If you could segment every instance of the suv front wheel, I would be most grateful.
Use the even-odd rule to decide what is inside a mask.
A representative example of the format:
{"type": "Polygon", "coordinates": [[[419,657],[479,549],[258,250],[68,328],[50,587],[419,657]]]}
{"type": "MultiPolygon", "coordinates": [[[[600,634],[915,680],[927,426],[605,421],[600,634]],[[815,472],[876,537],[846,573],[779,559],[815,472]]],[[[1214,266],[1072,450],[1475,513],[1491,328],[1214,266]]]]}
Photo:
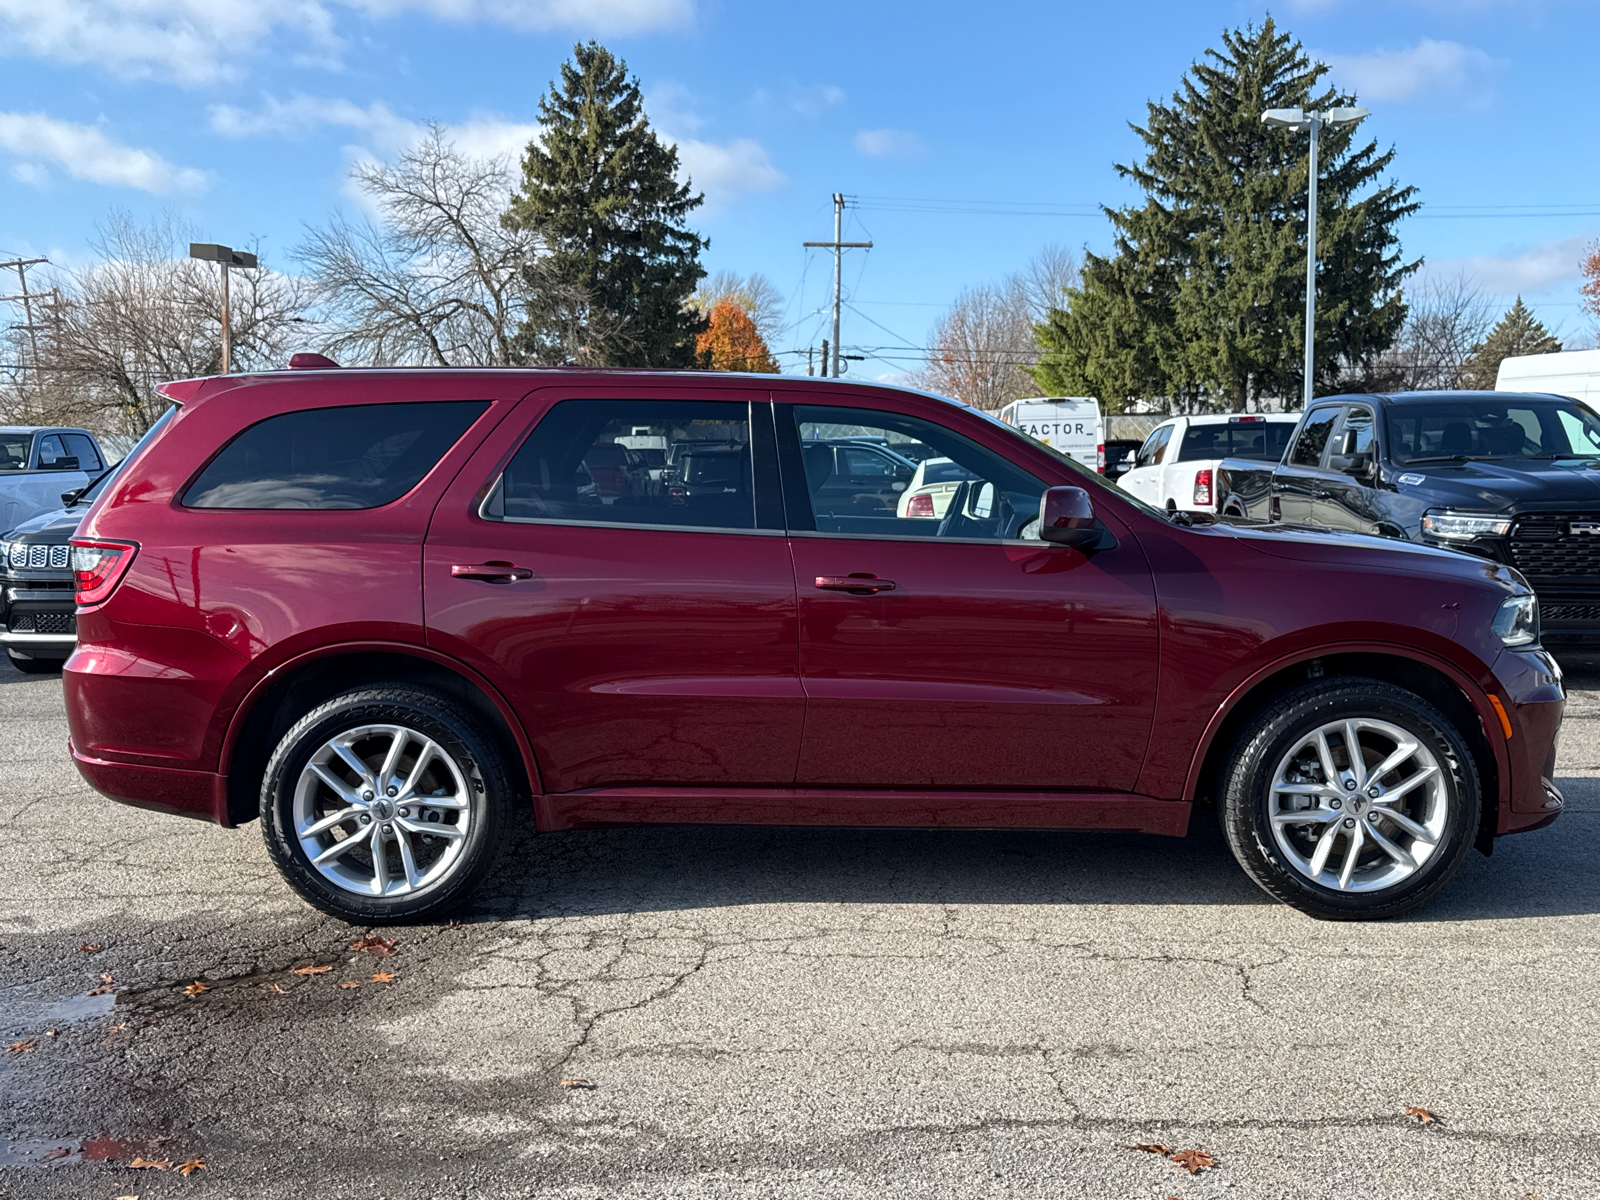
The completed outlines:
{"type": "Polygon", "coordinates": [[[1433,897],[1457,873],[1477,833],[1481,801],[1476,767],[1457,728],[1429,702],[1399,687],[1373,679],[1335,678],[1308,684],[1280,698],[1243,729],[1224,773],[1219,815],[1231,849],[1249,876],[1271,896],[1322,919],[1370,919],[1401,915],[1433,897]]]}
{"type": "Polygon", "coordinates": [[[383,924],[435,917],[462,902],[493,867],[510,823],[513,787],[503,757],[476,720],[447,697],[419,688],[390,686],[355,690],[331,699],[302,717],[281,740],[267,767],[261,794],[261,819],[269,853],[291,887],[320,910],[355,924],[383,924]]]}

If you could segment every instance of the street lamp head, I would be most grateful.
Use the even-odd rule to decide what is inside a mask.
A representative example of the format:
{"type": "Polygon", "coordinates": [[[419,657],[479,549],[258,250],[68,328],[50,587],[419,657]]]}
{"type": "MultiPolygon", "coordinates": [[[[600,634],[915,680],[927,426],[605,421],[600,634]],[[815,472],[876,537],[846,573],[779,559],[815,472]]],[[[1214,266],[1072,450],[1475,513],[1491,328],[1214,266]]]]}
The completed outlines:
{"type": "Polygon", "coordinates": [[[1266,110],[1262,116],[1263,123],[1271,127],[1280,128],[1300,128],[1306,126],[1306,116],[1302,108],[1278,108],[1266,110]]]}
{"type": "Polygon", "coordinates": [[[189,256],[196,259],[220,262],[233,267],[252,269],[258,266],[257,256],[248,252],[236,251],[229,247],[220,244],[190,243],[189,256]]]}
{"type": "Polygon", "coordinates": [[[1327,110],[1323,115],[1323,123],[1333,126],[1343,126],[1354,125],[1369,115],[1369,110],[1363,107],[1342,107],[1327,110]]]}

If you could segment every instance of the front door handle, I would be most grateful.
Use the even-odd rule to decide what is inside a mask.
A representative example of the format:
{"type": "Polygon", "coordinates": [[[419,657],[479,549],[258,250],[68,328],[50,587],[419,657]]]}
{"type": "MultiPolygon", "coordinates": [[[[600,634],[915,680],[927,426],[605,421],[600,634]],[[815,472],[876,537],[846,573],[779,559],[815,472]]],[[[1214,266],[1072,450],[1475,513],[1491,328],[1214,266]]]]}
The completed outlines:
{"type": "Polygon", "coordinates": [[[896,586],[894,582],[880,579],[870,573],[858,573],[845,576],[815,576],[815,585],[818,589],[843,591],[861,595],[870,595],[880,591],[894,590],[896,586]]]}
{"type": "Polygon", "coordinates": [[[533,570],[516,566],[508,562],[495,561],[476,565],[455,565],[450,569],[453,578],[474,579],[494,583],[508,583],[530,579],[533,575],[533,570]]]}

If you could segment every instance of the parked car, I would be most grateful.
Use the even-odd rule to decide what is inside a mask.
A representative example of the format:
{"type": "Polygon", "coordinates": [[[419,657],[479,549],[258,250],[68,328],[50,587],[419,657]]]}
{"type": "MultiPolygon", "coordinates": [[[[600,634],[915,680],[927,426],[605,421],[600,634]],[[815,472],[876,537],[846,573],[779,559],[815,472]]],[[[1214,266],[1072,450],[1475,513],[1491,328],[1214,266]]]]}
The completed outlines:
{"type": "Polygon", "coordinates": [[[39,427],[0,427],[0,535],[39,515],[59,508],[61,492],[80,489],[104,470],[105,458],[94,435],[80,428],[39,427]]]}
{"type": "Polygon", "coordinates": [[[1092,470],[1103,471],[1105,466],[1104,427],[1098,400],[1091,397],[1036,397],[1016,400],[1001,408],[997,415],[1000,420],[1015,427],[1092,470]]]}
{"type": "Polygon", "coordinates": [[[952,498],[959,489],[962,482],[977,478],[972,472],[948,458],[941,456],[925,459],[919,463],[905,491],[901,493],[897,508],[897,515],[902,518],[941,519],[945,516],[952,498]]]}
{"type": "Polygon", "coordinates": [[[805,476],[813,492],[846,506],[864,516],[897,516],[900,495],[909,490],[919,465],[908,457],[890,449],[886,439],[834,438],[815,436],[802,442],[800,454],[805,476]]]}
{"type": "Polygon", "coordinates": [[[1138,452],[1142,444],[1140,440],[1108,439],[1105,443],[1105,468],[1103,473],[1108,481],[1115,483],[1136,465],[1138,452]]]}
{"type": "Polygon", "coordinates": [[[1330,397],[1314,404],[1303,417],[1284,461],[1276,466],[1231,460],[1222,468],[1223,511],[1234,516],[1315,525],[1457,549],[1516,568],[1538,593],[1544,644],[1556,653],[1600,653],[1600,417],[1585,405],[1566,398],[1495,392],[1420,393],[1330,397]]]}
{"type": "Polygon", "coordinates": [[[1120,486],[1152,505],[1170,510],[1210,513],[1218,512],[1215,472],[1223,459],[1232,458],[1274,463],[1280,460],[1299,419],[1298,414],[1229,414],[1174,417],[1158,426],[1148,435],[1138,452],[1134,466],[1117,480],[1120,486]]]}
{"type": "Polygon", "coordinates": [[[1473,845],[1550,823],[1563,807],[1551,775],[1564,700],[1559,669],[1540,645],[1534,596],[1512,567],[1449,551],[1347,534],[1198,521],[1152,508],[1012,427],[951,400],[855,383],[685,373],[370,369],[219,377],[164,385],[175,412],[102,493],[72,542],[79,642],[63,674],[72,758],[95,788],[125,802],[234,826],[259,815],[270,854],[292,887],[322,911],[365,924],[431,917],[464,900],[490,869],[520,808],[543,830],[664,822],[1112,829],[1183,835],[1196,804],[1214,805],[1241,866],[1267,893],[1322,918],[1370,918],[1405,912],[1442,889],[1473,845]],[[627,506],[584,503],[577,469],[591,446],[621,432],[688,441],[709,425],[748,450],[751,488],[703,508],[654,494],[627,506]],[[843,425],[908,443],[970,471],[939,522],[899,516],[881,475],[838,476],[845,450],[823,436],[843,425]]]}
{"type": "Polygon", "coordinates": [[[12,665],[25,674],[58,673],[76,643],[74,604],[69,541],[94,501],[120,467],[120,463],[100,473],[87,487],[62,493],[62,507],[28,520],[0,538],[0,646],[4,646],[12,665]]]}

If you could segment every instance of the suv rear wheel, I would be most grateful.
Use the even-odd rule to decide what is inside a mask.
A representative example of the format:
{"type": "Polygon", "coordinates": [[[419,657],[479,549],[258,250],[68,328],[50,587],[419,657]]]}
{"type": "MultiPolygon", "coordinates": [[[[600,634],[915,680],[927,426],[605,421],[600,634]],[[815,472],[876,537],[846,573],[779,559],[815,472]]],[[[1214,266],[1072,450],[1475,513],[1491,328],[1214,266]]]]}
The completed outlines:
{"type": "Polygon", "coordinates": [[[1311,915],[1326,919],[1373,919],[1403,914],[1434,896],[1459,869],[1477,832],[1481,800],[1476,767],[1458,730],[1437,709],[1413,693],[1379,680],[1340,678],[1308,684],[1280,698],[1241,732],[1224,775],[1220,817],[1232,851],[1249,876],[1271,895],[1311,915]]]}
{"type": "Polygon", "coordinates": [[[454,701],[425,689],[393,686],[355,690],[333,698],[302,717],[281,740],[267,767],[261,794],[262,827],[270,855],[291,886],[311,904],[336,917],[359,924],[384,924],[435,917],[464,901],[495,864],[510,822],[513,794],[509,772],[492,738],[454,701]]]}

